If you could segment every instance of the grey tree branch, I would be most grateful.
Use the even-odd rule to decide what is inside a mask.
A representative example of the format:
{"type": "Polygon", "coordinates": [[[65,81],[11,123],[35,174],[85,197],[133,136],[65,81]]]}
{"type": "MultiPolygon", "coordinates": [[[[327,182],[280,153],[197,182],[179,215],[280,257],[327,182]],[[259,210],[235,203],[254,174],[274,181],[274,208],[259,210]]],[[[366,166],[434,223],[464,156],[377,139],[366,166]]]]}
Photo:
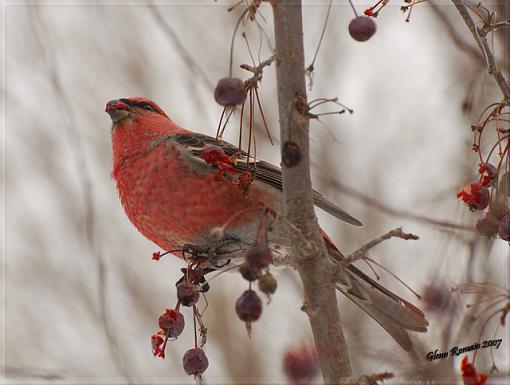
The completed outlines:
{"type": "Polygon", "coordinates": [[[486,36],[486,28],[478,29],[463,0],[451,0],[459,12],[459,13],[464,20],[481,50],[487,61],[488,71],[495,79],[504,97],[504,103],[510,106],[510,87],[496,63],[496,60],[488,42],[486,36]]]}
{"type": "Polygon", "coordinates": [[[308,108],[306,93],[301,0],[280,0],[273,3],[276,50],[276,69],[282,157],[284,212],[287,221],[300,231],[289,234],[294,248],[295,264],[302,280],[304,291],[304,302],[303,309],[308,315],[312,330],[324,380],[327,384],[345,384],[352,373],[345,339],[343,333],[336,298],[335,286],[331,272],[331,265],[314,210],[310,173],[309,144],[309,118],[306,113],[308,108]]]}

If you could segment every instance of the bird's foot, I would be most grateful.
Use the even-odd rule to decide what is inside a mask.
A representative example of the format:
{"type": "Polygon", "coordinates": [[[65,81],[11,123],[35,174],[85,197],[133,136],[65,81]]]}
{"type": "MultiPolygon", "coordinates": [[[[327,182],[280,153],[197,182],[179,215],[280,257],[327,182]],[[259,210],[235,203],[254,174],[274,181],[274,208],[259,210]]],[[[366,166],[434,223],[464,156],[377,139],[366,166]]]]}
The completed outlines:
{"type": "Polygon", "coordinates": [[[227,239],[205,245],[187,244],[183,244],[183,252],[186,260],[186,254],[190,255],[193,261],[199,265],[206,264],[212,267],[213,270],[220,269],[226,266],[230,263],[230,258],[226,258],[229,252],[225,247],[232,244],[236,240],[227,239]]]}

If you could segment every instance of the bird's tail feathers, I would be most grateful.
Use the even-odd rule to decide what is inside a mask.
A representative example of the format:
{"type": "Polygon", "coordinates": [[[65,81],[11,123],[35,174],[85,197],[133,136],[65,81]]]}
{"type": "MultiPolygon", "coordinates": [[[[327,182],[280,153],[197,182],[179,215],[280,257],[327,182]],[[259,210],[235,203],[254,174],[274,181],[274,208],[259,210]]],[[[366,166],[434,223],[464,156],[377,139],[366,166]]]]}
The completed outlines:
{"type": "Polygon", "coordinates": [[[336,248],[329,248],[332,259],[341,264],[345,264],[345,269],[341,269],[341,273],[337,284],[337,289],[345,295],[369,315],[387,331],[403,349],[410,352],[413,348],[411,340],[407,331],[422,332],[426,332],[428,324],[424,314],[420,309],[396,295],[382,286],[353,265],[347,265],[342,262],[343,257],[336,248]]]}

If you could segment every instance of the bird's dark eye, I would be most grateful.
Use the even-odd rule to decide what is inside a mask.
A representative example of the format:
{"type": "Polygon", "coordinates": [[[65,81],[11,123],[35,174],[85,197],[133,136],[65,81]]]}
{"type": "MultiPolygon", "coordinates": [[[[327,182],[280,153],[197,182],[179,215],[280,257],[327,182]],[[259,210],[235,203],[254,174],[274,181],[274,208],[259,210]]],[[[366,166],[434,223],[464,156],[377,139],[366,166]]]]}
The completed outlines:
{"type": "Polygon", "coordinates": [[[150,111],[155,111],[154,107],[148,103],[141,103],[140,107],[141,106],[144,109],[150,111]]]}

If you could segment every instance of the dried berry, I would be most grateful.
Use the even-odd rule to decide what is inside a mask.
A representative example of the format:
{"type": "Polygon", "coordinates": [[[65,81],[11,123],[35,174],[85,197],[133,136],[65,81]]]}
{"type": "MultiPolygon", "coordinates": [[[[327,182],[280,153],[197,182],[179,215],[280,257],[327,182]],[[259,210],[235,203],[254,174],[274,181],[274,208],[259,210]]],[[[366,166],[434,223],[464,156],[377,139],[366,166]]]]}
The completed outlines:
{"type": "Polygon", "coordinates": [[[151,341],[152,349],[154,357],[160,357],[164,359],[165,357],[165,339],[162,338],[160,334],[156,334],[151,337],[151,341]]]}
{"type": "Polygon", "coordinates": [[[251,268],[248,264],[244,263],[244,264],[240,266],[239,271],[244,279],[250,282],[257,280],[260,275],[260,270],[251,268]]]}
{"type": "Polygon", "coordinates": [[[490,199],[490,193],[488,188],[481,185],[480,183],[474,182],[470,186],[463,189],[457,193],[457,198],[462,199],[465,204],[467,204],[471,211],[483,210],[489,205],[490,199]]]}
{"type": "Polygon", "coordinates": [[[314,351],[305,347],[301,347],[286,352],[283,361],[283,368],[286,375],[294,384],[309,384],[319,373],[318,359],[314,351]]]}
{"type": "Polygon", "coordinates": [[[186,374],[191,375],[198,375],[204,372],[208,367],[208,360],[206,355],[204,351],[200,348],[194,348],[187,350],[183,357],[183,366],[186,374]]]}
{"type": "Polygon", "coordinates": [[[480,234],[488,237],[492,237],[496,235],[498,231],[498,227],[499,223],[498,218],[491,214],[491,212],[487,212],[484,217],[478,220],[476,224],[476,229],[480,234]]]}
{"type": "Polygon", "coordinates": [[[358,41],[364,41],[368,40],[372,36],[373,36],[376,31],[376,25],[374,21],[370,18],[366,16],[359,16],[350,21],[348,29],[350,34],[352,38],[358,41]]]}
{"type": "Polygon", "coordinates": [[[254,290],[246,290],[242,295],[236,302],[236,312],[238,316],[242,321],[247,322],[251,322],[255,321],[260,317],[262,310],[262,302],[254,290]]]}
{"type": "Polygon", "coordinates": [[[177,284],[177,297],[179,302],[184,306],[192,306],[198,302],[199,296],[199,290],[198,286],[184,280],[177,284]]]}
{"type": "Polygon", "coordinates": [[[165,313],[162,314],[159,318],[159,327],[164,331],[166,336],[170,338],[177,338],[181,334],[183,330],[185,325],[184,318],[182,314],[176,310],[172,309],[167,309],[165,313]]]}
{"type": "Polygon", "coordinates": [[[246,96],[245,86],[243,81],[239,78],[228,77],[224,77],[218,81],[217,85],[214,92],[214,96],[217,103],[225,107],[228,106],[234,106],[240,104],[245,100],[246,96]]]}
{"type": "Polygon", "coordinates": [[[265,243],[259,242],[254,245],[248,249],[245,258],[248,266],[253,269],[261,269],[266,268],[270,264],[271,264],[273,260],[272,253],[270,247],[265,243]]]}
{"type": "Polygon", "coordinates": [[[278,286],[277,281],[272,274],[268,272],[268,273],[259,278],[258,283],[259,290],[265,294],[269,299],[273,293],[274,294],[278,286]]]}
{"type": "Polygon", "coordinates": [[[510,214],[507,214],[501,218],[498,228],[498,233],[501,239],[508,241],[510,241],[510,214]]]}

